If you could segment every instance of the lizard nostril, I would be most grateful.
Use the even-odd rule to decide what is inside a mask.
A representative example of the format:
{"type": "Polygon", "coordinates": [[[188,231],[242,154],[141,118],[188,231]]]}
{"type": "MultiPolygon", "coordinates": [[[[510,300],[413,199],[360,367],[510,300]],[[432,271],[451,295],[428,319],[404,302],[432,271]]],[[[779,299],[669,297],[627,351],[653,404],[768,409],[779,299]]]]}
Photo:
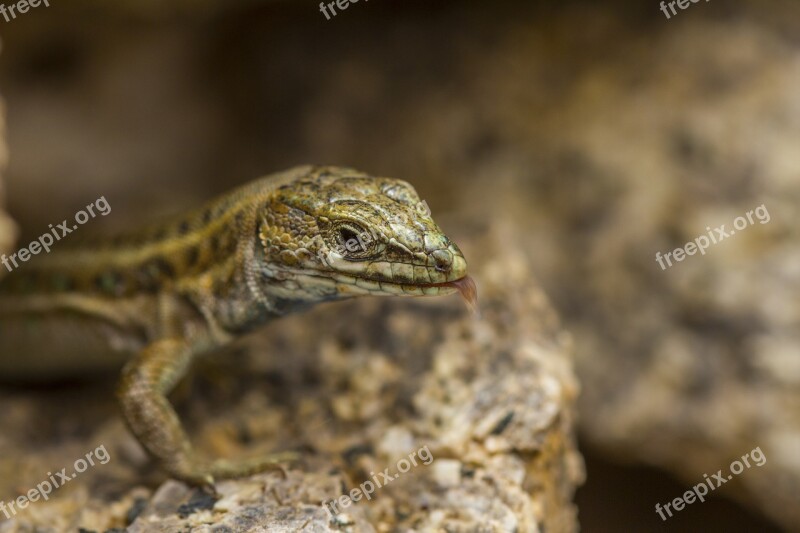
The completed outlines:
{"type": "Polygon", "coordinates": [[[447,250],[436,250],[431,254],[435,264],[435,268],[439,271],[443,272],[447,272],[451,270],[453,262],[453,258],[452,253],[447,250]]]}

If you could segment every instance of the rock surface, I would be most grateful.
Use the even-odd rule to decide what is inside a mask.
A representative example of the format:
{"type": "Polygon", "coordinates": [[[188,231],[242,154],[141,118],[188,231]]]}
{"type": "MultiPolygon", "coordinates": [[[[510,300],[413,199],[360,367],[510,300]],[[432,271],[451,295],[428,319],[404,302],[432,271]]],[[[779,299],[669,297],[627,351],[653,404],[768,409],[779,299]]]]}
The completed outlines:
{"type": "Polygon", "coordinates": [[[77,400],[73,391],[1,393],[0,402],[11,407],[0,415],[0,426],[18,427],[33,419],[48,430],[5,434],[0,444],[3,494],[38,485],[47,472],[69,464],[102,445],[111,459],[86,471],[46,502],[35,502],[0,528],[3,533],[40,526],[40,531],[61,531],[73,526],[98,531],[125,526],[134,509],[141,508],[129,531],[178,531],[205,526],[241,531],[383,531],[395,529],[467,531],[577,531],[576,510],[572,503],[575,488],[583,479],[582,463],[572,435],[577,387],[571,368],[570,345],[522,255],[498,247],[496,233],[467,237],[465,253],[475,258],[473,271],[480,283],[481,317],[472,316],[456,297],[433,300],[367,300],[331,305],[272,323],[264,331],[221,357],[209,359],[198,371],[181,405],[195,432],[199,448],[212,455],[233,456],[291,449],[300,451],[304,461],[284,474],[276,472],[218,484],[219,500],[170,480],[151,494],[145,479],[137,471],[147,470],[141,453],[106,404],[92,412],[85,404],[98,401],[107,390],[87,391],[77,400]],[[369,501],[351,492],[367,482],[377,485],[369,501]],[[43,435],[54,428],[61,427],[60,435],[43,435]],[[340,502],[345,494],[362,501],[340,502]],[[100,426],[90,431],[79,420],[100,426]],[[338,498],[338,508],[327,503],[338,498]]]}

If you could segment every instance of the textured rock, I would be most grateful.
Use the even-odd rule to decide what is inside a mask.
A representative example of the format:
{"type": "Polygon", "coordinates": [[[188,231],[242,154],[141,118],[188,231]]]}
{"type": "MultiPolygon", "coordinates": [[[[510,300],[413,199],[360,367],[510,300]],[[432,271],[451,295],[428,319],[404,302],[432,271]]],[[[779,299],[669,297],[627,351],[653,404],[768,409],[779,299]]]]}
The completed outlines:
{"type": "Polygon", "coordinates": [[[588,439],[619,459],[641,461],[673,470],[691,486],[759,446],[768,460],[763,467],[747,469],[719,491],[763,511],[790,530],[800,527],[797,493],[800,488],[800,335],[800,241],[798,237],[800,147],[800,67],[797,43],[756,24],[735,19],[727,21],[687,21],[657,35],[633,39],[629,51],[585,70],[568,89],[573,99],[543,121],[557,120],[558,129],[540,145],[545,153],[562,155],[545,158],[543,175],[529,185],[538,219],[557,230],[548,235],[536,232],[536,246],[553,264],[536,264],[576,336],[577,367],[584,391],[580,401],[582,430],[588,439]],[[666,253],[723,224],[732,229],[734,219],[764,204],[771,218],[748,226],[720,243],[663,271],[655,260],[656,252],[666,253]]]}
{"type": "MultiPolygon", "coordinates": [[[[501,254],[475,270],[481,282],[482,319],[471,316],[457,299],[434,301],[363,301],[330,307],[275,323],[243,352],[256,379],[215,372],[231,385],[231,393],[244,395],[237,407],[211,421],[229,429],[208,429],[207,437],[222,451],[237,448],[242,435],[265,448],[307,448],[305,469],[289,471],[288,480],[275,473],[219,485],[223,499],[206,511],[182,518],[174,513],[190,496],[180,484],[162,487],[132,528],[147,532],[158,507],[168,519],[157,521],[159,528],[206,524],[225,525],[240,531],[249,523],[271,531],[385,530],[394,528],[509,531],[568,531],[577,529],[571,495],[582,478],[582,465],[571,435],[573,403],[577,390],[570,368],[569,348],[541,291],[530,283],[530,273],[522,257],[501,254]],[[332,517],[319,503],[331,501],[380,476],[386,467],[395,479],[374,491],[373,500],[356,502],[332,517]],[[400,475],[401,462],[419,450],[418,464],[400,475]],[[504,283],[511,278],[526,289],[511,291],[504,283]],[[263,380],[271,375],[277,390],[269,391],[263,380]]],[[[470,246],[491,248],[493,240],[485,237],[470,246]]]]}
{"type": "MultiPolygon", "coordinates": [[[[57,532],[69,525],[97,530],[124,526],[137,499],[149,498],[130,531],[175,531],[210,525],[232,531],[380,531],[394,529],[469,531],[577,531],[573,492],[583,478],[582,461],[574,446],[573,425],[577,386],[571,370],[570,345],[531,274],[526,258],[496,245],[498,232],[508,236],[511,228],[496,228],[492,232],[461,237],[480,284],[481,317],[472,316],[456,297],[431,300],[374,299],[333,305],[271,323],[264,332],[200,369],[182,406],[198,435],[198,446],[209,454],[234,456],[283,449],[302,450],[303,464],[283,474],[275,472],[219,484],[217,501],[174,481],[165,483],[151,496],[146,488],[130,488],[142,482],[143,457],[122,427],[103,406],[96,415],[79,407],[31,393],[22,398],[5,394],[0,400],[14,407],[0,416],[2,427],[17,427],[40,409],[47,411],[43,426],[69,428],[71,444],[50,445],[60,439],[43,437],[39,453],[21,454],[32,438],[25,434],[6,434],[0,449],[7,474],[24,460],[24,473],[4,477],[3,494],[35,485],[53,465],[69,464],[102,442],[112,459],[89,470],[47,502],[36,502],[0,529],[3,533],[37,526],[57,532]],[[321,503],[340,498],[371,479],[385,483],[371,497],[328,512],[321,503]],[[75,425],[78,416],[108,419],[86,439],[75,425]],[[392,480],[387,482],[380,474],[386,469],[392,480]],[[101,500],[113,502],[103,512],[101,500]]],[[[88,391],[84,403],[100,397],[103,391],[88,391]]]]}

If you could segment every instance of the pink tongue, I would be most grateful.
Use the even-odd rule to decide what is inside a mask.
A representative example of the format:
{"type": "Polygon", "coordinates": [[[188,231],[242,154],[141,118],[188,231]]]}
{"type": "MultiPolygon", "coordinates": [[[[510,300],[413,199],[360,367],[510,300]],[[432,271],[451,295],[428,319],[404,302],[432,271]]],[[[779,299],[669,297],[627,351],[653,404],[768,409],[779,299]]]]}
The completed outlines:
{"type": "Polygon", "coordinates": [[[477,313],[478,308],[477,305],[477,288],[473,279],[469,276],[465,276],[465,277],[449,283],[451,285],[457,288],[466,304],[473,313],[477,313]]]}

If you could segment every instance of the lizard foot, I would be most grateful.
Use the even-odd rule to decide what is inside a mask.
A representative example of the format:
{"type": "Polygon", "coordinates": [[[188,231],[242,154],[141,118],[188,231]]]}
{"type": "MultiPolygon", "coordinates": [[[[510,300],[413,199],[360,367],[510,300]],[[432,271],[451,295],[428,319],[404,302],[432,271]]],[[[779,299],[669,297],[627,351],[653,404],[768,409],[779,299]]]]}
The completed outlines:
{"type": "Polygon", "coordinates": [[[280,472],[284,479],[288,478],[287,466],[300,461],[300,454],[293,452],[282,452],[265,456],[239,460],[219,459],[210,463],[200,464],[172,472],[173,476],[193,486],[201,486],[212,494],[217,493],[214,485],[216,481],[245,477],[267,471],[276,470],[280,472]]]}

